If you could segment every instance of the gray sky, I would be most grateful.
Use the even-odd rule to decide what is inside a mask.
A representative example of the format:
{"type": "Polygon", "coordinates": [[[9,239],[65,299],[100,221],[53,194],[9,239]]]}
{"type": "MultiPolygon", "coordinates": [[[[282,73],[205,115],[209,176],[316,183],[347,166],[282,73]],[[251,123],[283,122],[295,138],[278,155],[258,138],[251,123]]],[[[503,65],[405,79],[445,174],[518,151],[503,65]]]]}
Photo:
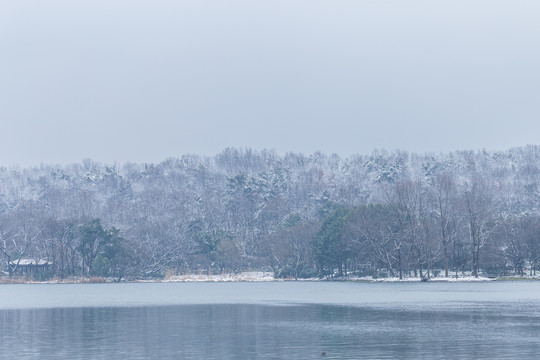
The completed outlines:
{"type": "Polygon", "coordinates": [[[540,1],[460,0],[443,1],[367,0],[270,0],[264,1],[242,0],[145,1],[129,0],[28,0],[22,1],[0,0],[0,165],[66,164],[87,158],[105,162],[155,162],[187,153],[215,154],[230,146],[310,153],[318,150],[345,156],[355,153],[369,153],[374,149],[401,149],[413,152],[441,152],[466,149],[500,149],[538,143],[540,131],[540,1]]]}

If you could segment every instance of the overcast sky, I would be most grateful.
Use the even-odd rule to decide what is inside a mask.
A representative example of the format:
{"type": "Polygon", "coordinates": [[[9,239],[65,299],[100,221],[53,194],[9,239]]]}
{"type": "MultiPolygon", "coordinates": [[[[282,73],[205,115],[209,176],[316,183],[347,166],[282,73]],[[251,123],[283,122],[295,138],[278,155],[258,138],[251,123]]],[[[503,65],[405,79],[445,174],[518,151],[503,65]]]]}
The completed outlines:
{"type": "Polygon", "coordinates": [[[16,1],[0,0],[0,165],[68,164],[87,158],[103,162],[155,162],[189,153],[214,155],[227,147],[271,148],[280,153],[291,151],[308,154],[317,151],[340,154],[369,153],[374,149],[399,149],[415,152],[444,152],[469,149],[503,150],[512,147],[538,143],[540,129],[540,1],[461,0],[441,1],[371,0],[260,0],[126,1],[114,0],[16,1]]]}

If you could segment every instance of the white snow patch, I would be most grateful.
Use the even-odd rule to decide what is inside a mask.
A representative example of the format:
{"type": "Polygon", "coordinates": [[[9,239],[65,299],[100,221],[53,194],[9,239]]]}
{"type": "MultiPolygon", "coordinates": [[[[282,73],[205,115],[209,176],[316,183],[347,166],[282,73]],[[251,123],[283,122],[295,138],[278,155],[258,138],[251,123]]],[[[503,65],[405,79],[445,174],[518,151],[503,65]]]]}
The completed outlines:
{"type": "MultiPolygon", "coordinates": [[[[333,280],[344,281],[355,281],[378,282],[420,282],[423,280],[419,277],[404,277],[402,280],[397,277],[381,278],[374,278],[371,276],[366,276],[364,277],[348,277],[336,278],[333,280]]],[[[480,277],[468,276],[463,276],[455,277],[456,276],[447,278],[443,277],[432,277],[426,280],[428,282],[476,282],[495,281],[495,278],[480,277]]]]}
{"type": "Polygon", "coordinates": [[[253,271],[251,272],[246,272],[227,274],[212,275],[202,274],[191,274],[172,276],[167,277],[163,282],[231,282],[242,281],[246,282],[251,281],[275,281],[275,279],[272,272],[261,272],[253,271]]]}

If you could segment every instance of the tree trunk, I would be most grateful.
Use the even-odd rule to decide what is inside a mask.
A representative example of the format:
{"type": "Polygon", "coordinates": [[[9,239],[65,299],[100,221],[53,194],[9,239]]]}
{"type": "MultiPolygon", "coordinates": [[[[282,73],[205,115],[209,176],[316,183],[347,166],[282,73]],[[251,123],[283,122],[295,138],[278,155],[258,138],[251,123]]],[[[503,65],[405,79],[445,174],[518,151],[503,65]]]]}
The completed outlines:
{"type": "Polygon", "coordinates": [[[402,270],[402,266],[401,251],[399,247],[398,250],[398,263],[399,279],[402,280],[403,278],[402,270]]]}
{"type": "Polygon", "coordinates": [[[443,241],[444,259],[445,277],[446,278],[450,277],[449,276],[449,264],[448,259],[447,242],[444,234],[443,236],[443,241]]]}

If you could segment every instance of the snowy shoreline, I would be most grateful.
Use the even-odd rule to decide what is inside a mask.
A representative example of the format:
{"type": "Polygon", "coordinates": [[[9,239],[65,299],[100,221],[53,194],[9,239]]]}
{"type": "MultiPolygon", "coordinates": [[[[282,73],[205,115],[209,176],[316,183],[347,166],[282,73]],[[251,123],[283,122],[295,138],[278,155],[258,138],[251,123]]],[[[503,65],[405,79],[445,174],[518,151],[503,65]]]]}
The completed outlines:
{"type": "MultiPolygon", "coordinates": [[[[512,276],[491,278],[485,277],[461,276],[455,277],[434,277],[422,280],[420,277],[408,277],[401,279],[394,277],[388,278],[358,277],[350,276],[346,277],[326,278],[308,278],[304,279],[284,278],[275,278],[272,272],[257,272],[253,271],[234,274],[207,275],[205,274],[190,274],[170,276],[163,279],[145,279],[125,280],[119,281],[123,283],[157,283],[190,282],[283,282],[296,281],[303,282],[307,281],[314,282],[318,281],[323,282],[333,281],[338,282],[364,282],[377,283],[400,282],[480,282],[503,281],[535,281],[540,280],[540,276],[512,276]]],[[[80,278],[54,279],[46,281],[35,281],[15,278],[11,279],[5,278],[0,278],[0,284],[79,284],[110,283],[119,282],[111,278],[95,278],[80,278]]]]}
{"type": "MultiPolygon", "coordinates": [[[[396,277],[386,278],[360,277],[351,276],[347,277],[323,278],[306,278],[302,279],[286,278],[275,278],[272,272],[242,272],[244,273],[232,274],[211,275],[199,274],[192,274],[166,277],[166,279],[156,281],[161,282],[257,282],[280,281],[340,281],[344,282],[348,281],[353,282],[422,282],[421,277],[413,277],[400,279],[396,277]]],[[[458,278],[454,277],[445,278],[443,277],[435,277],[423,280],[425,282],[474,282],[495,281],[495,278],[480,277],[476,278],[471,276],[463,276],[458,278]]]]}

